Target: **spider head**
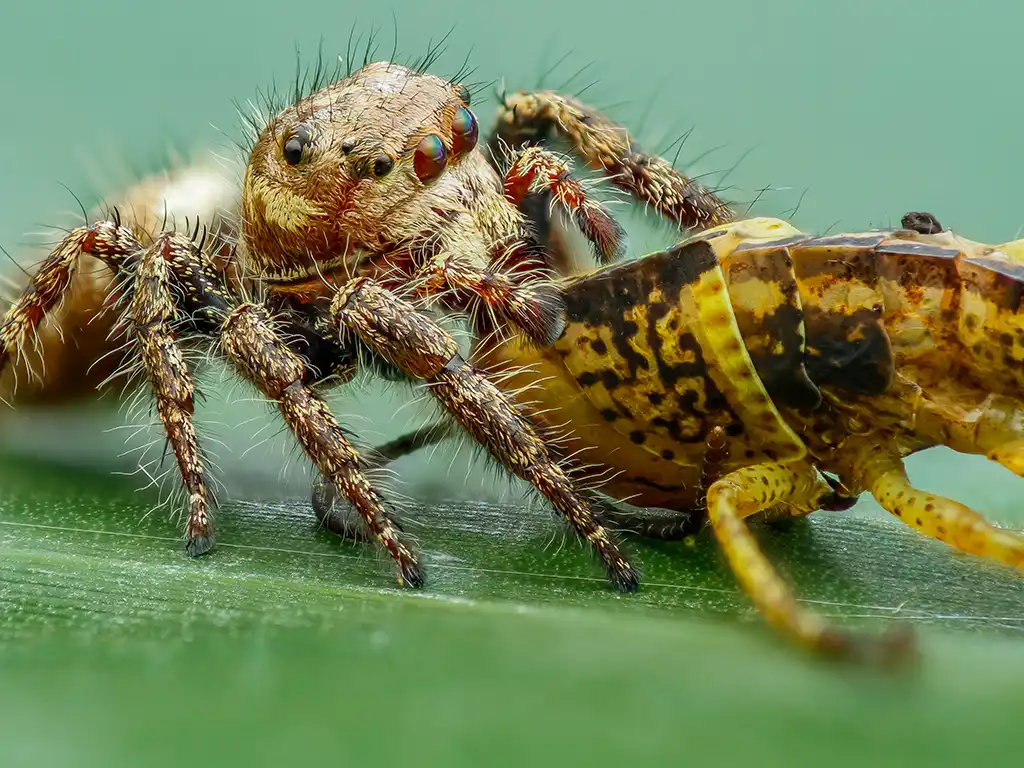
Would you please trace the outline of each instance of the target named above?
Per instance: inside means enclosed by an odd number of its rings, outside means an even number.
[[[302,281],[337,270],[349,271],[363,260],[415,239],[438,235],[465,214],[482,187],[497,195],[501,186],[477,145],[478,125],[468,106],[467,89],[446,80],[387,62],[368,65],[342,80],[329,84],[276,115],[261,132],[252,148],[245,174],[242,199],[242,233],[251,267],[270,284]]]

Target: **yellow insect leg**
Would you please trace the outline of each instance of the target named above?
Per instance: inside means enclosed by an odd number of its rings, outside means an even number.
[[[1020,477],[1024,477],[1024,440],[1016,440],[1002,445],[988,453],[988,458],[999,463]]]
[[[1024,569],[1024,536],[999,529],[989,523],[977,512],[964,505],[944,497],[918,490],[910,484],[902,460],[896,455],[875,449],[863,451],[854,468],[860,484],[867,488],[882,507],[912,527],[929,536],[944,542],[965,553],[987,557],[1011,566]]]
[[[712,528],[730,566],[745,591],[770,624],[787,636],[812,650],[840,657],[888,661],[907,656],[913,646],[910,634],[900,631],[873,638],[843,631],[831,625],[822,617],[802,607],[762,552],[745,522],[746,517],[782,506],[790,509],[793,515],[805,514],[818,508],[831,489],[814,468],[803,461],[789,465],[771,464],[755,465],[732,472],[713,484],[708,491],[708,514]]]

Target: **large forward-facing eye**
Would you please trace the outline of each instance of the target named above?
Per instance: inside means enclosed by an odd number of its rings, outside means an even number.
[[[301,162],[303,159],[305,149],[310,141],[311,133],[307,125],[299,125],[289,134],[284,143],[283,148],[283,154],[286,162],[290,165],[294,166]]]
[[[426,184],[435,180],[441,175],[447,164],[447,149],[438,135],[429,135],[422,138],[417,145],[414,155],[414,170],[420,181]]]
[[[452,150],[458,157],[469,152],[476,146],[479,134],[478,123],[473,113],[464,107],[459,106],[456,110],[451,124],[452,136]]]

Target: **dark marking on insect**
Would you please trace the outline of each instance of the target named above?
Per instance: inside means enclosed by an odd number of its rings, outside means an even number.
[[[761,380],[772,399],[780,405],[798,409],[813,410],[821,404],[822,396],[808,372],[805,361],[805,339],[798,331],[799,324],[804,320],[802,311],[790,304],[784,304],[773,313],[762,318],[762,328],[772,341],[778,343],[782,350],[780,354],[750,353],[751,359]]]
[[[650,487],[663,492],[674,493],[683,490],[684,486],[672,484],[662,484],[643,476],[628,476],[625,480],[633,483]]]
[[[780,405],[801,409],[812,410],[820,405],[821,394],[810,379],[804,363],[805,339],[801,329],[803,318],[789,247],[807,242],[806,235],[763,244],[745,244],[737,247],[728,261],[727,274],[730,284],[755,280],[759,283],[776,287],[782,300],[774,309],[761,315],[734,305],[734,314],[749,355],[761,381],[773,399]]]
[[[895,363],[891,342],[882,325],[880,309],[860,308],[851,313],[826,312],[814,307],[806,313],[807,344],[806,365],[811,379],[819,386],[833,386],[853,393],[867,395],[878,394],[888,389],[894,377]]]

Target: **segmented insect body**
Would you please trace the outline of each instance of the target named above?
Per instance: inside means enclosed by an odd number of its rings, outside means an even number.
[[[377,541],[393,558],[406,585],[423,581],[418,558],[366,471],[368,460],[353,447],[323,399],[323,389],[348,380],[363,366],[391,377],[423,382],[450,419],[511,473],[529,482],[596,552],[617,588],[632,590],[639,577],[604,524],[633,520],[606,496],[681,512],[664,525],[640,528],[653,535],[679,535],[691,521],[708,521],[743,587],[772,623],[811,648],[849,654],[902,654],[909,646],[902,635],[873,642],[833,628],[799,605],[759,551],[743,520],[760,512],[793,515],[846,507],[864,489],[905,522],[962,550],[1022,566],[1022,537],[995,529],[963,505],[912,489],[900,463],[907,454],[936,444],[983,454],[1024,475],[1021,330],[1018,312],[1024,275],[1024,244],[989,247],[943,232],[925,216],[912,229],[815,239],[776,219],[737,220],[723,200],[638,146],[625,129],[573,100],[547,91],[503,97],[489,155],[478,143],[478,126],[462,86],[383,61],[324,84],[256,126],[240,189],[199,168],[156,178],[127,193],[133,217],[107,208],[97,222],[74,229],[43,262],[0,326],[0,370],[5,395],[21,403],[83,394],[114,369],[133,364],[149,387],[186,491],[186,550],[200,555],[213,545],[212,497],[193,419],[195,391],[185,344],[204,344],[273,404],[323,479],[314,501],[321,517],[339,495],[358,513],[352,531]],[[623,237],[616,222],[544,144],[554,134],[622,190],[694,235],[666,251],[616,265]],[[436,315],[468,316],[476,341],[467,361]],[[384,450],[388,458],[437,439],[448,427],[420,432]],[[192,216],[189,235],[164,230],[159,197],[175,223]],[[579,478],[603,480],[603,496],[579,490]]]
[[[707,437],[716,425],[728,436],[729,468],[767,461],[792,462],[810,455],[820,462],[857,434],[881,434],[889,425],[914,437],[900,437],[902,454],[947,440],[917,433],[922,394],[966,407],[966,389],[976,388],[979,403],[992,399],[992,375],[1008,376],[1011,396],[1017,369],[1006,317],[984,314],[993,294],[978,291],[1002,281],[1009,290],[1024,274],[1024,264],[1014,261],[1021,245],[984,246],[947,232],[928,236],[907,230],[812,237],[777,219],[752,219],[710,229],[665,251],[564,281],[569,323],[557,343],[543,350],[517,339],[479,349],[486,364],[519,369],[519,385],[536,378],[546,384],[531,388],[530,397],[541,399],[536,418],[572,424],[575,442],[592,446],[580,460],[623,470],[605,483],[604,490],[643,505],[687,510],[700,505],[693,477],[700,467]],[[1008,366],[996,375],[993,360]],[[957,378],[967,364],[969,379]]]
[[[883,507],[913,527],[968,553],[989,556],[1014,567],[1024,567],[1024,538],[993,527],[966,506],[910,487],[902,466],[904,456],[937,445],[986,456],[1024,476],[1024,338],[1020,311],[1024,276],[1024,240],[991,247],[945,231],[932,234],[901,230],[813,237],[780,220],[761,217],[708,229],[664,252],[564,280],[568,322],[563,336],[550,348],[538,349],[515,339],[478,350],[485,363],[515,371],[513,386],[528,387],[535,420],[573,426],[568,450],[578,458],[578,471],[607,477],[601,490],[637,505],[707,514],[742,582],[768,617],[802,642],[818,648],[853,650],[854,645],[792,602],[742,527],[741,519],[763,511],[799,515],[825,507],[847,507],[862,490],[870,491]],[[711,488],[700,477],[711,437],[725,442]],[[899,637],[883,648],[901,650]]]

